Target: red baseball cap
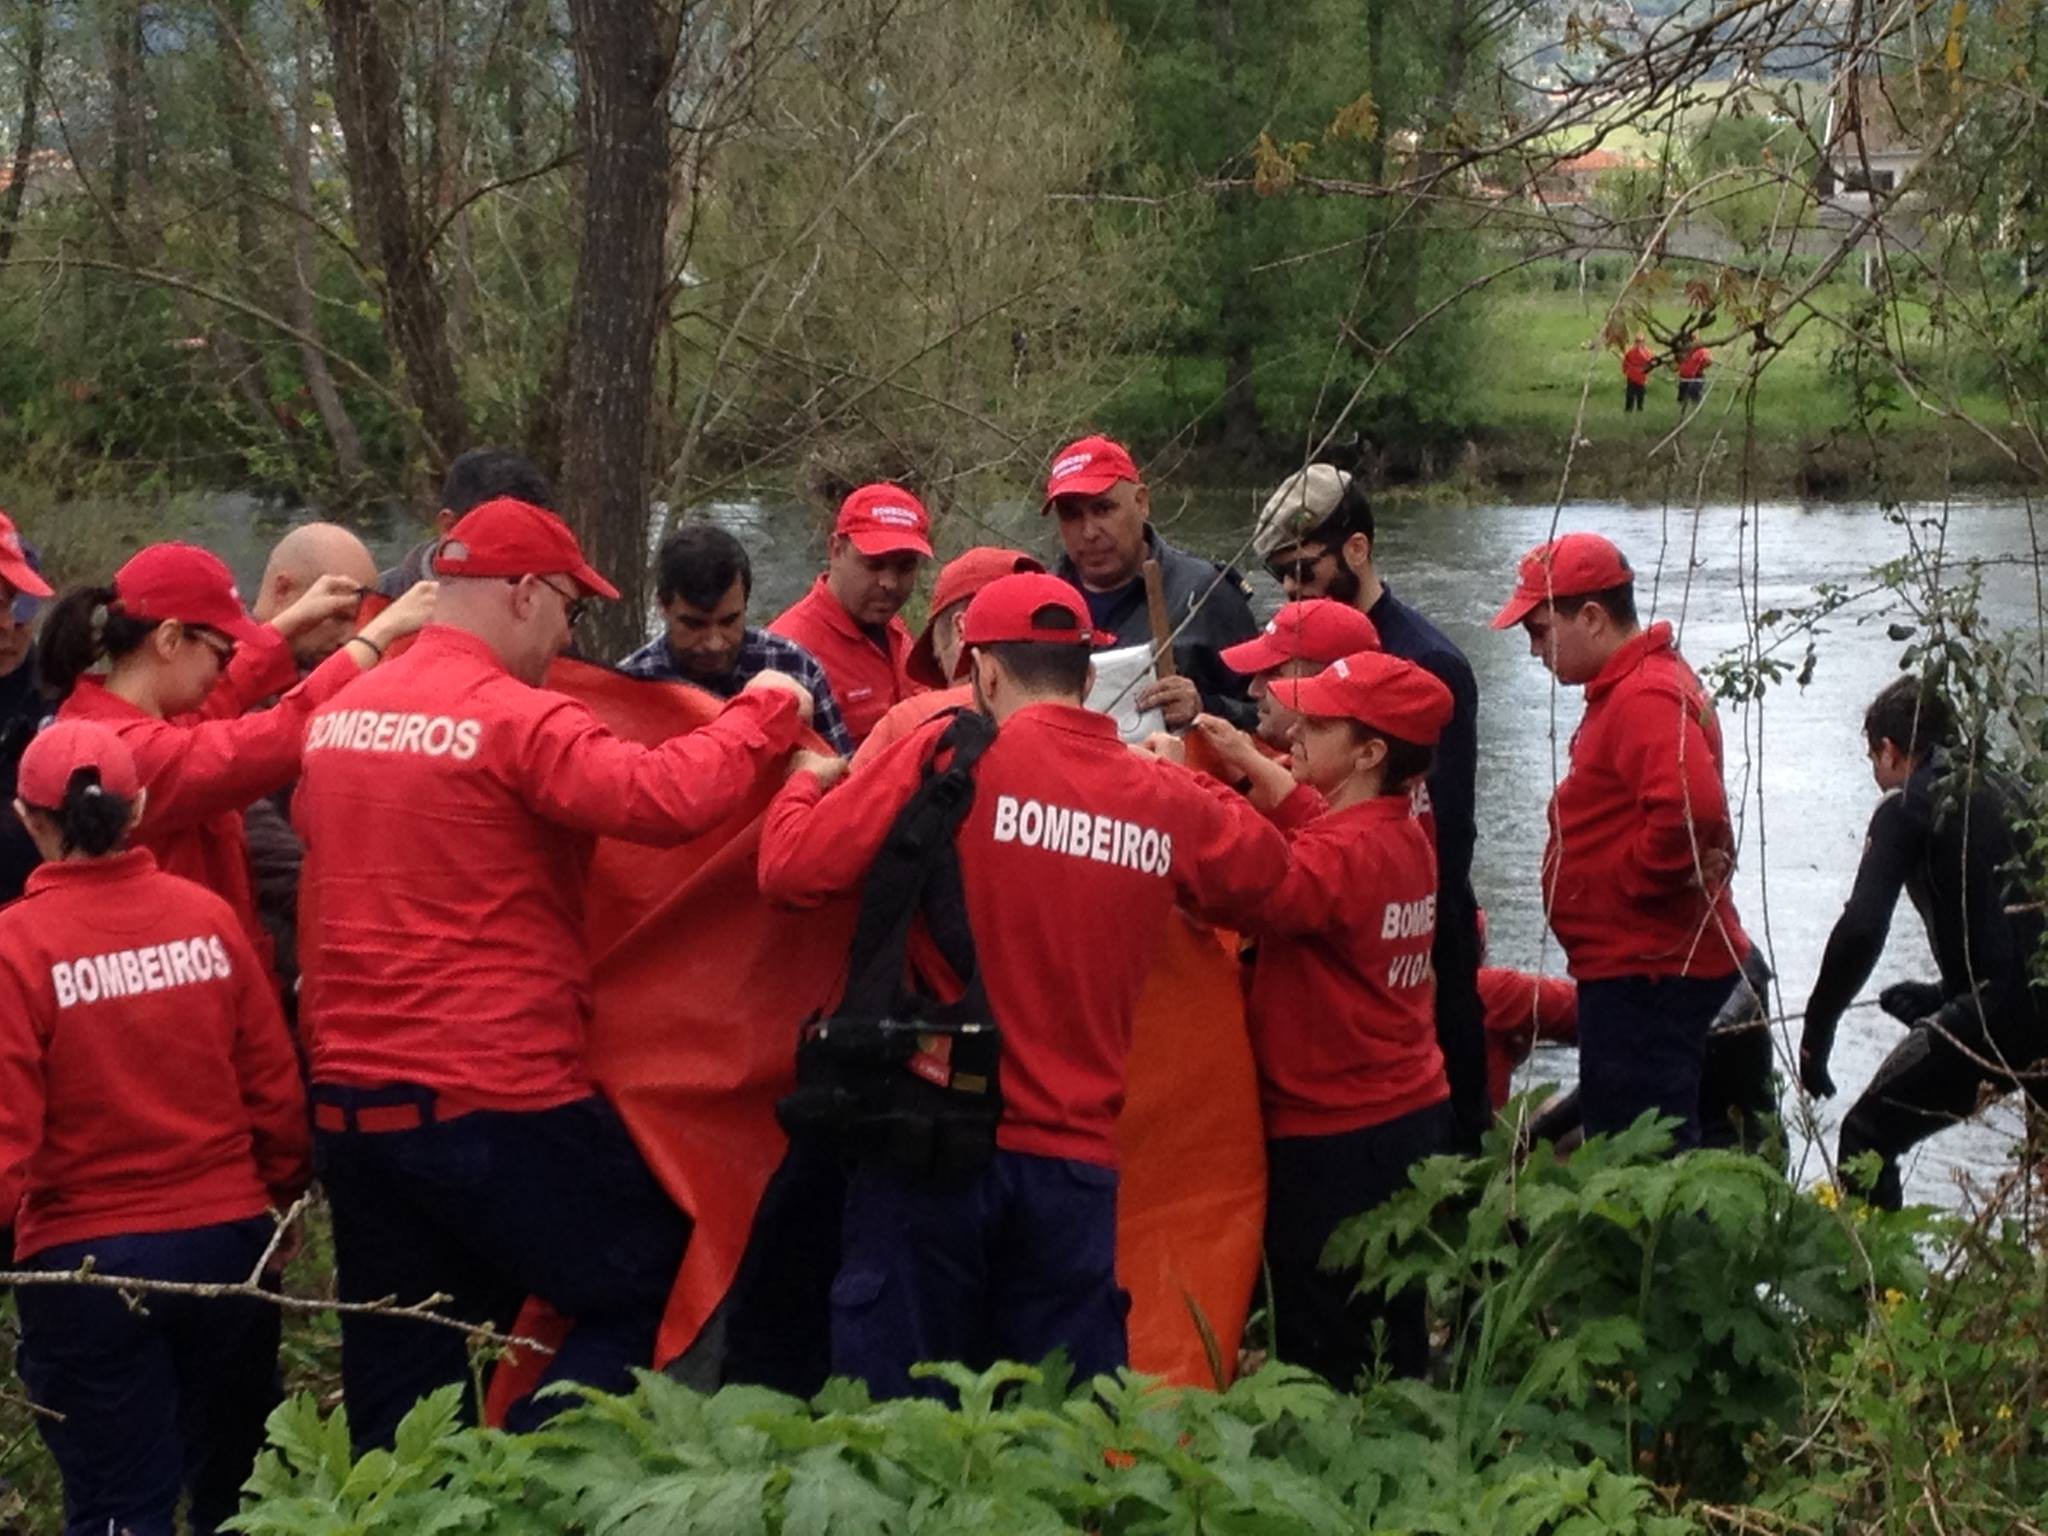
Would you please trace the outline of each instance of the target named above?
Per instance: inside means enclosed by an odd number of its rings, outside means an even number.
[[[1093,631],[1089,611],[1076,589],[1063,579],[1042,572],[1006,575],[986,585],[970,602],[962,625],[964,646],[1013,642],[1080,645],[1091,648],[1108,642]],[[1046,622],[1046,609],[1056,609],[1073,618],[1072,627]]]
[[[1609,539],[1594,533],[1570,533],[1535,548],[1521,559],[1515,593],[1491,622],[1495,630],[1512,628],[1538,607],[1555,599],[1582,596],[1632,583],[1634,574],[1625,556]]]
[[[41,599],[52,597],[54,591],[29,562],[27,553],[15,524],[5,512],[0,512],[0,577],[20,595]]]
[[[1011,574],[1045,572],[1045,565],[1033,555],[1004,548],[983,546],[969,549],[947,563],[938,573],[930,605],[930,616],[907,659],[904,669],[913,679],[934,688],[946,687],[952,680],[942,675],[936,656],[936,626],[949,608],[969,599],[994,581]]]
[[[114,731],[92,720],[67,718],[52,724],[33,737],[18,762],[16,794],[27,804],[50,811],[61,806],[73,774],[81,769],[96,769],[101,786],[109,793],[131,800],[140,790],[139,773],[129,748]]]
[[[1218,653],[1225,666],[1248,677],[1296,660],[1306,660],[1324,667],[1346,655],[1381,649],[1377,630],[1368,616],[1349,604],[1321,597],[1288,603],[1279,609],[1260,635]]]
[[[1128,450],[1113,440],[1099,435],[1085,437],[1066,446],[1054,458],[1048,474],[1041,514],[1048,510],[1056,498],[1069,495],[1097,495],[1123,480],[1142,486],[1144,482]]]
[[[876,557],[909,551],[928,558],[934,554],[929,540],[931,518],[919,499],[903,488],[886,482],[865,485],[856,489],[841,503],[833,533],[846,536],[863,555]]]
[[[1415,663],[1378,651],[1363,651],[1338,659],[1313,678],[1275,681],[1267,685],[1282,704],[1305,716],[1352,719],[1415,745],[1434,745],[1454,712],[1451,692],[1441,681]]]
[[[247,615],[232,574],[226,564],[209,551],[187,543],[169,542],[149,546],[135,554],[116,573],[112,582],[119,611],[131,617],[158,622],[172,621],[212,629],[239,643],[255,643],[264,638],[265,630]]]
[[[437,550],[432,565],[437,574],[458,578],[510,578],[567,575],[590,594],[607,599],[618,599],[620,591],[589,566],[574,532],[554,513],[516,498],[499,497],[478,504],[457,521]]]

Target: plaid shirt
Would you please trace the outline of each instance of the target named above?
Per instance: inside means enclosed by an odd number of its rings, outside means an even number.
[[[841,755],[850,755],[854,747],[822,666],[806,648],[782,636],[748,626],[732,669],[721,678],[707,679],[691,675],[678,664],[663,633],[617,663],[618,670],[636,677],[691,683],[725,699],[735,696],[751,678],[765,669],[786,673],[805,686],[814,700],[813,729]]]

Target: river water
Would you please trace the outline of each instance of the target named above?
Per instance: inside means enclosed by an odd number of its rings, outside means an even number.
[[[1789,1064],[1804,999],[1850,882],[1876,796],[1859,731],[1864,705],[1897,672],[1903,647],[1887,630],[1911,617],[1887,591],[1858,599],[1826,621],[1809,681],[1770,686],[1758,702],[1722,705],[1728,784],[1742,830],[1736,899],[1744,922],[1779,974],[1779,1057]],[[1982,611],[1993,626],[2040,633],[2033,534],[2024,505],[1984,502],[1915,510],[1902,522],[1868,505],[1654,508],[1584,503],[1567,506],[1555,528],[1596,530],[1618,541],[1637,567],[1645,616],[1673,621],[1696,668],[1743,647],[1755,612],[1808,606],[1823,583],[1867,589],[1874,569],[1905,554],[1911,541],[1944,547],[1948,561],[1987,560]],[[1578,690],[1556,688],[1518,633],[1495,634],[1486,622],[1508,593],[1518,555],[1553,532],[1549,506],[1396,507],[1382,514],[1377,554],[1384,578],[1464,648],[1480,685],[1479,837],[1473,880],[1490,914],[1492,963],[1558,971],[1559,955],[1546,940],[1537,885],[1545,805],[1582,707]],[[817,571],[823,540],[816,522],[796,508],[736,502],[702,509],[746,540],[756,561],[755,620],[762,621],[801,593]],[[1995,1176],[2019,1138],[2020,1114],[2008,1104],[1926,1143],[1906,1171],[1908,1199],[1951,1204],[1961,1175]],[[1240,564],[1259,492],[1211,490],[1185,495],[1155,490],[1155,518],[1170,541]],[[1832,1070],[1842,1094],[1818,1108],[1814,1129],[1831,1148],[1841,1115],[1904,1030],[1872,1007],[1860,1007],[1843,1020]],[[1010,504],[954,515],[941,525],[942,549],[998,540],[1056,555],[1057,535],[1027,506]],[[273,524],[233,498],[220,505],[219,546],[251,581]],[[1933,976],[1924,937],[1909,904],[1901,903],[1890,946],[1867,995],[1893,979]],[[1524,1084],[1571,1081],[1575,1065],[1570,1050],[1540,1048],[1523,1072]],[[1809,1181],[1825,1172],[1804,1134],[1794,1145],[1798,1174]],[[1281,601],[1274,582],[1251,569],[1261,617]],[[402,546],[406,530],[384,530],[375,542],[387,553]],[[1786,652],[1796,671],[1805,647],[1796,641]]]

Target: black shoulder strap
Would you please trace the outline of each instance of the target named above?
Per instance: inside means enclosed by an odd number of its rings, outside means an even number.
[[[979,992],[978,968],[966,922],[955,838],[973,803],[973,771],[997,732],[994,723],[977,711],[961,710],[936,741],[921,784],[899,812],[863,885],[860,911],[852,944],[850,978],[836,1013],[849,1017],[888,1017],[895,1012],[903,989],[907,946],[913,922],[920,911],[927,912],[929,928],[949,966],[969,989]]]

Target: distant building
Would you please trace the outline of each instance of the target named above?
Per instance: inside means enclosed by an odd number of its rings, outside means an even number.
[[[1883,200],[1896,191],[1921,158],[1921,148],[1902,123],[1891,89],[1896,83],[1880,75],[1853,71],[1830,98],[1824,142],[1824,155],[1816,189],[1823,203],[1856,216],[1870,212],[1873,196]]]
[[[1536,176],[1533,189],[1535,200],[1552,207],[1585,206],[1590,202],[1601,178],[1615,172],[1649,168],[1649,162],[1629,157],[1612,150],[1602,148],[1555,162]]]

